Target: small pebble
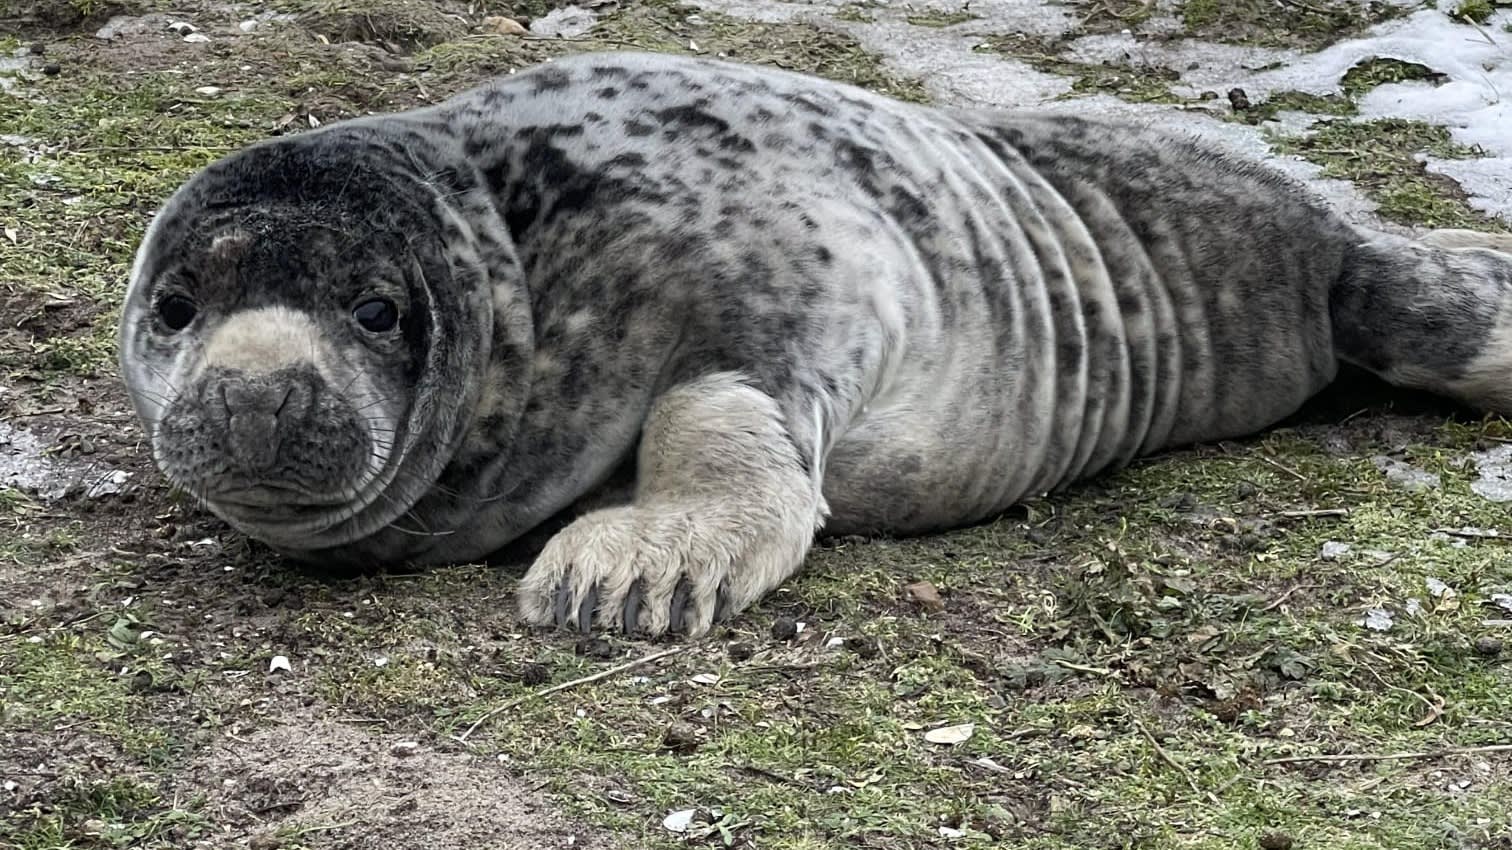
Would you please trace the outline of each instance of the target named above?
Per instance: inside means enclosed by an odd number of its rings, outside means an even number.
[[[771,632],[774,640],[783,642],[791,640],[796,636],[798,631],[796,619],[786,616],[780,616],[773,623]]]
[[[419,743],[414,741],[404,741],[394,744],[390,751],[393,756],[401,758],[406,758],[418,754],[420,747]]]
[[[576,644],[575,651],[579,656],[600,659],[608,659],[614,657],[615,651],[612,645],[606,640],[602,638],[584,638]]]
[[[944,611],[946,606],[937,588],[929,581],[919,581],[910,584],[905,587],[906,594],[910,601],[927,612],[936,613]]]
[[[1293,838],[1284,832],[1276,831],[1269,831],[1262,835],[1259,841],[1259,846],[1264,850],[1291,850],[1294,844]]]
[[[1475,645],[1476,652],[1483,657],[1492,658],[1499,656],[1502,652],[1504,648],[1504,642],[1500,639],[1489,636],[1482,636],[1476,640]]]

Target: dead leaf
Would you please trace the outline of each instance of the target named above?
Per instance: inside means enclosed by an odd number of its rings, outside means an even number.
[[[906,586],[905,590],[910,600],[925,610],[932,613],[942,612],[945,608],[945,604],[939,593],[938,589],[929,581],[919,581]]]
[[[1445,701],[1440,697],[1429,705],[1428,714],[1412,724],[1416,728],[1420,728],[1428,726],[1440,719],[1444,713]]]
[[[512,18],[504,16],[490,16],[483,19],[481,26],[486,32],[502,35],[524,35],[528,33],[527,28],[518,21]]]
[[[951,745],[963,743],[973,737],[975,726],[971,723],[942,727],[927,731],[924,735],[924,739],[930,743],[945,745]]]
[[[671,812],[663,821],[663,827],[670,831],[680,833],[686,832],[691,826],[696,813],[695,808]]]

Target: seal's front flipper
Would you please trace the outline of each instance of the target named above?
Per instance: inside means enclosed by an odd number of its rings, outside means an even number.
[[[671,631],[699,637],[718,619],[740,612],[776,587],[799,569],[826,514],[818,476],[808,472],[776,400],[729,373],[718,373],[674,387],[656,400],[640,440],[637,489],[632,504],[597,510],[580,517],[551,539],[521,582],[518,599],[520,615],[528,624],[586,631],[596,628],[657,636]]]

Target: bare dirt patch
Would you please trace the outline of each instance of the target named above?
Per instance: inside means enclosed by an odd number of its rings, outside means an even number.
[[[394,847],[496,848],[500,850],[539,850],[543,848],[603,848],[626,845],[623,838],[611,841],[589,829],[569,823],[558,810],[496,760],[438,748],[435,741],[417,741],[392,734],[329,720],[318,717],[284,718],[274,726],[239,735],[228,732],[206,750],[180,781],[186,791],[210,790],[205,808],[223,832],[201,844],[206,847],[291,847],[384,850]]]

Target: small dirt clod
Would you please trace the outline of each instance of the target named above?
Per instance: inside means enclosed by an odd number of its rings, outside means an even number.
[[[1294,839],[1289,835],[1283,832],[1273,830],[1263,834],[1259,841],[1259,846],[1264,850],[1291,850],[1294,844]]]
[[[794,618],[786,616],[781,616],[774,621],[771,630],[773,639],[777,641],[784,642],[791,640],[797,635],[797,622]]]
[[[683,721],[673,721],[664,733],[662,744],[663,748],[674,753],[686,754],[695,751],[700,744],[697,727],[690,723]]]
[[[534,687],[545,683],[550,677],[550,670],[545,664],[530,662],[521,666],[520,679],[523,684]]]
[[[603,660],[613,658],[616,654],[613,646],[606,640],[602,638],[588,638],[580,641],[576,644],[575,651],[579,656]]]
[[[946,606],[938,590],[930,581],[919,581],[906,586],[905,590],[910,601],[927,612],[936,613],[944,611]]]
[[[271,829],[265,832],[260,833],[252,837],[248,842],[248,846],[249,850],[277,850],[282,846],[282,842],[278,835],[276,830]]]

